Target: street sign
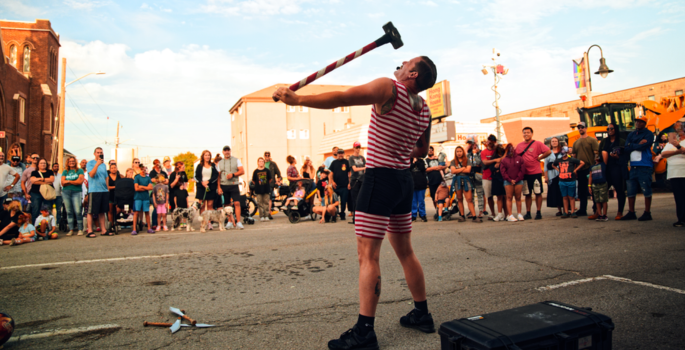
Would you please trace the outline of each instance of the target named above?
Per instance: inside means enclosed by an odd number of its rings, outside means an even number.
[[[5,138],[5,131],[0,131],[0,138]]]

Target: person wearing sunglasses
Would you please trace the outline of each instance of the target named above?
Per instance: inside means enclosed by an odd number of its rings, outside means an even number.
[[[21,177],[21,184],[25,199],[30,201],[31,197],[30,192],[32,185],[31,179],[31,175],[38,167],[38,162],[40,158],[39,155],[34,153],[35,154],[31,154],[31,162],[23,173]]]
[[[584,164],[577,172],[579,208],[575,214],[579,216],[587,216],[588,190],[588,177],[591,165],[595,163],[595,157],[599,151],[599,144],[595,137],[590,137],[587,133],[587,127],[585,122],[579,122],[577,127],[581,137],[573,143],[572,149],[573,157],[582,161]],[[597,219],[597,215],[595,213],[587,219],[592,220]]]
[[[625,192],[626,186],[625,182],[628,176],[627,158],[623,155],[622,150],[625,145],[625,140],[619,136],[617,126],[612,123],[607,126],[608,137],[602,139],[598,146],[602,156],[603,161],[606,166],[606,176],[608,188],[614,187],[618,204],[617,214],[614,220],[619,220],[622,218],[626,200],[626,194]]]

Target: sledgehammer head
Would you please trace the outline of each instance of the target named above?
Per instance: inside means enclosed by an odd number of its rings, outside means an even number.
[[[384,38],[385,37],[387,37],[395,50],[403,46],[403,41],[402,43],[401,37],[398,31],[391,22],[389,22],[382,26],[385,32]]]

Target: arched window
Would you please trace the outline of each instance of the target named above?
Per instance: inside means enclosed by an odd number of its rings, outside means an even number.
[[[16,69],[17,63],[17,49],[16,45],[11,45],[10,48],[10,64],[14,66]]]
[[[24,54],[23,71],[26,72],[30,72],[30,56],[31,50],[30,52],[30,48],[28,45],[24,47]]]

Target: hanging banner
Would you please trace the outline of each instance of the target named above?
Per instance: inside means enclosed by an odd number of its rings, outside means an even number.
[[[585,63],[583,57],[578,59],[573,59],[574,78],[576,89],[577,94],[587,94],[587,86],[585,70]]]

